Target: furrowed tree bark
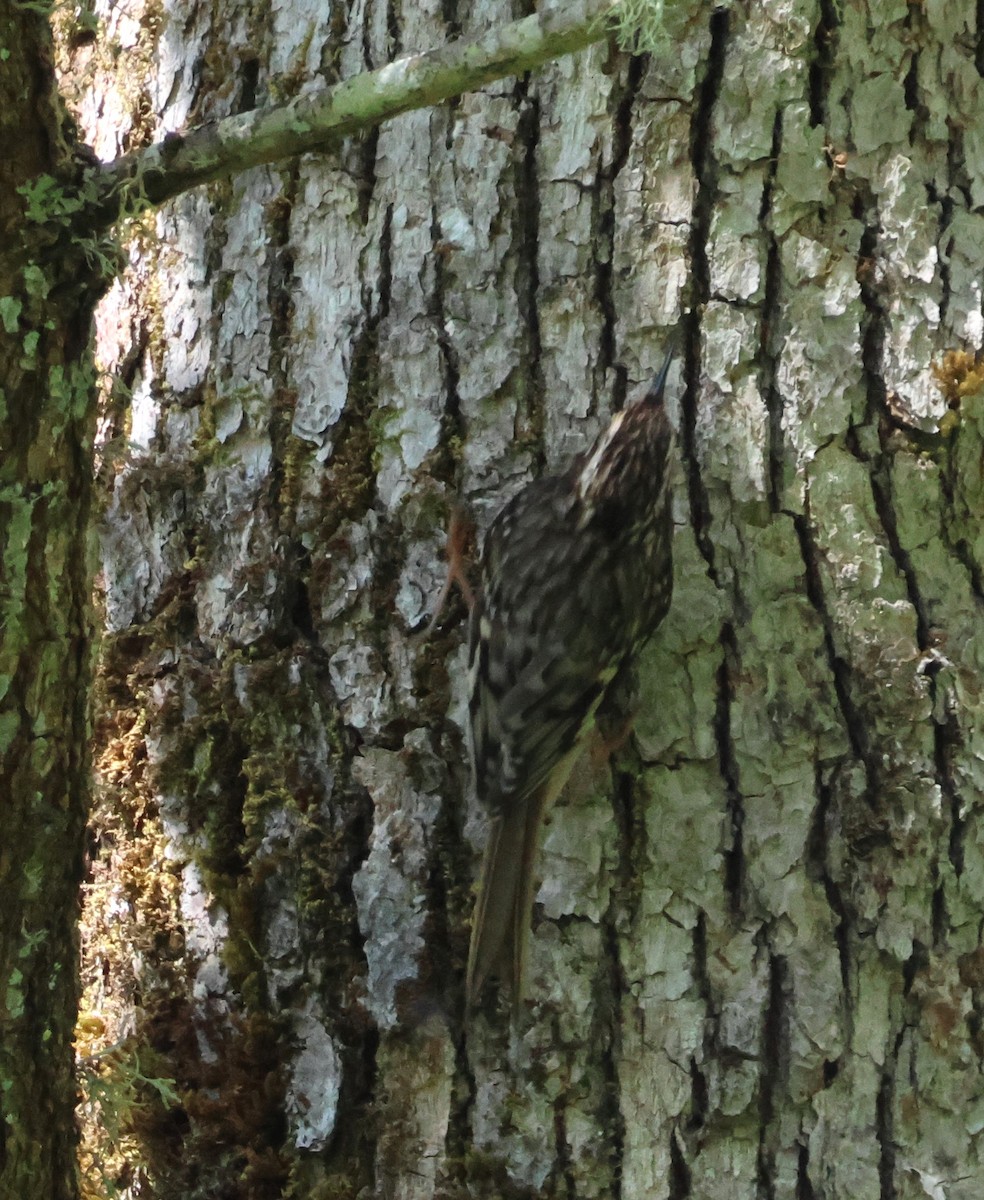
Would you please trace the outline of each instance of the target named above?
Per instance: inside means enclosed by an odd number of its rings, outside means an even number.
[[[247,169],[308,152],[322,151],[340,138],[372,127],[408,110],[435,105],[509,75],[521,75],[559,56],[568,54],[609,37],[619,4],[610,2],[558,7],[494,28],[478,39],[460,39],[421,54],[414,54],[279,105],[230,116],[184,135],[172,134],[158,144],[136,150],[101,168],[94,179],[95,206],[105,220],[115,220],[121,212],[149,203],[156,205],[194,187]]]
[[[112,371],[100,432],[105,639],[99,688],[97,854],[86,888],[85,1019],[115,1051],[117,1095],[140,1073],[121,1145],[90,1129],[87,1188],[184,1197],[799,1197],[976,1200],[982,1187],[981,711],[982,383],[972,353],[981,345],[982,31],[978,5],[780,3],[671,6],[664,16],[671,52],[630,60],[607,45],[285,165],[246,172],[165,206],[99,313],[99,368]],[[482,528],[517,486],[581,449],[654,367],[682,311],[686,346],[670,387],[680,439],[675,606],[644,664],[635,739],[611,771],[589,769],[556,812],[544,849],[529,1010],[516,1031],[492,1007],[462,1026],[461,981],[482,823],[466,793],[461,605],[424,641],[448,508],[463,494]],[[512,5],[306,6],[221,5],[115,10],[92,37],[67,39],[86,134],[105,163],[176,130],[233,116],[515,19]]]
[[[177,146],[172,135],[161,148],[98,168],[88,153],[80,158],[54,83],[52,38],[39,6],[5,4],[0,7],[0,54],[5,164],[0,271],[3,406],[0,410],[0,544],[4,549],[4,639],[0,653],[0,761],[7,820],[0,870],[6,905],[0,921],[0,965],[4,987],[0,1022],[0,1194],[62,1197],[76,1194],[72,1036],[77,1007],[77,893],[82,870],[83,831],[89,806],[89,708],[92,564],[89,556],[95,383],[88,336],[96,299],[116,265],[112,246],[101,242],[101,228],[115,217],[247,166],[292,154],[510,71],[521,71],[605,35],[593,20],[612,5],[595,6],[579,23],[570,10],[545,19],[529,18],[480,39],[401,62],[335,91],[326,107],[308,98],[245,128],[209,128]],[[92,1056],[87,1112],[107,1127],[109,1105],[121,1105],[127,1129],[144,1099],[137,1086],[163,1091],[163,1080],[150,1085],[129,1043],[112,1060],[116,1075],[98,1108],[94,1083],[107,1069],[100,1054]],[[65,80],[72,77],[71,53],[91,46],[91,12],[79,11],[77,28],[61,10],[57,14]],[[85,1046],[103,1024],[101,1015],[89,1014]],[[89,1173],[85,1187],[101,1187]],[[125,185],[137,180],[137,198]]]
[[[127,163],[103,170],[78,152],[56,87],[51,32],[39,5],[0,4],[0,141],[4,146],[0,203],[0,545],[3,555],[3,635],[0,647],[0,773],[5,822],[0,856],[0,1195],[61,1199],[76,1196],[76,1093],[71,1051],[78,996],[78,893],[90,789],[88,699],[92,637],[90,527],[96,382],[89,341],[94,304],[118,263],[100,231],[126,201],[129,213],[136,208],[123,185]],[[465,44],[388,69],[384,78],[341,89],[326,122],[321,106],[307,102],[287,109],[290,122],[281,144],[270,145],[268,125],[233,138],[225,128],[192,137],[181,152],[170,139],[161,152],[169,170],[148,170],[138,154],[141,205],[260,160],[297,152],[308,143],[296,137],[301,119],[319,142],[330,131],[358,128],[512,69],[525,69],[546,56],[570,51],[603,34],[579,25],[567,13],[552,24],[531,18],[473,46]],[[148,1093],[163,1091],[164,1081],[146,1082],[146,1045],[135,1051],[124,1038],[123,1049],[91,1056],[86,1112],[106,1130],[113,1106],[128,1131]],[[70,53],[91,47],[90,13],[80,12],[74,30],[65,10],[54,14],[61,36],[63,79],[71,80]],[[106,1177],[101,1153],[87,1155],[86,1188],[101,1191]],[[93,1050],[104,1018],[90,1012],[83,1042]],[[204,162],[198,149],[203,141],[222,152]],[[119,1147],[109,1147],[111,1161],[119,1164]],[[134,34],[124,15],[125,37]]]
[[[71,219],[82,164],[73,159],[72,132],[55,86],[50,30],[41,17],[4,2],[0,7],[0,145],[0,403],[0,802],[0,1196],[68,1200],[74,1195],[77,1136],[72,1042],[78,992],[78,899],[90,781],[87,710],[91,639],[89,527],[92,487],[93,373],[89,343],[93,308],[101,287],[99,272],[85,254],[98,256],[100,246],[91,236],[85,246]]]
[[[115,708],[104,755],[138,778],[142,826],[129,851],[172,864],[167,904],[127,892],[174,951],[112,973],[146,1040],[167,1057],[183,1099],[179,1154],[166,1120],[144,1142],[145,1167],[167,1192],[227,1187],[243,1197],[310,1189],[388,1196],[736,1197],[977,1197],[981,1182],[979,757],[979,404],[972,364],[951,359],[934,383],[934,348],[980,345],[980,32],[974,5],[837,6],[791,3],[669,10],[670,53],[631,61],[602,46],[448,108],[410,114],[290,169],[252,172],[161,214],[162,255],[135,269],[105,321],[119,360],[136,362],[131,455],[118,473],[103,535]],[[432,643],[418,638],[440,584],[444,515],[462,493],[482,526],[526,478],[568,461],[654,368],[681,310],[686,314],[683,365],[670,381],[681,447],[675,604],[645,664],[633,751],[558,807],[544,849],[528,1017],[514,1035],[503,1012],[480,1012],[463,1034],[460,985],[481,826],[464,786],[462,609],[451,609]],[[169,125],[254,105],[287,62],[306,79],[327,59],[344,75],[443,40],[448,12],[435,6],[340,29],[270,18],[241,38],[230,14],[190,31],[164,61],[208,61],[227,86],[199,94],[165,69],[148,91],[170,97]],[[485,4],[455,16],[464,37],[514,14]]]

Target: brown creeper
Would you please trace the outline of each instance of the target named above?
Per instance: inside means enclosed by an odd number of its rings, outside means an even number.
[[[522,997],[529,926],[534,895],[534,870],[543,816],[564,785],[606,694],[655,630],[669,607],[672,586],[669,463],[672,434],[662,401],[672,350],[644,398],[616,414],[605,433],[562,474],[532,481],[503,508],[487,531],[481,555],[481,587],[471,606],[469,640],[471,752],[475,793],[492,816],[473,921],[466,987],[468,1003],[476,1002],[489,975],[497,975],[518,1004]]]

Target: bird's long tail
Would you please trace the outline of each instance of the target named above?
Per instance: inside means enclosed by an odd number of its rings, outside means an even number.
[[[483,863],[473,921],[467,973],[466,992],[468,1005],[476,1004],[486,981],[492,976],[498,977],[515,1011],[522,1000],[525,987],[529,933],[535,889],[535,868],[547,795],[546,789],[541,787],[532,795],[510,806],[509,810],[493,818]]]

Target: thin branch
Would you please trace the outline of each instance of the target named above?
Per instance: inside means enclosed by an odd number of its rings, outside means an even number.
[[[255,166],[323,149],[345,135],[374,126],[405,111],[435,104],[498,79],[531,70],[548,60],[580,50],[608,35],[608,18],[618,10],[621,0],[589,0],[586,5],[571,2],[496,29],[472,42],[458,41],[426,53],[411,55],[373,71],[356,76],[315,95],[300,96],[287,103],[225,118],[182,135],[169,133],[160,143],[127,154],[96,170],[96,208],[100,221],[113,222],[122,212],[170,199],[197,185]]]

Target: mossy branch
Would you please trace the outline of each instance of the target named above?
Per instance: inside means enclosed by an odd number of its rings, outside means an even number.
[[[355,76],[317,94],[299,96],[289,102],[225,118],[182,135],[170,133],[162,142],[130,153],[95,170],[96,211],[107,224],[126,212],[170,199],[197,185],[255,166],[322,149],[344,136],[376,125],[403,112],[438,103],[501,78],[526,72],[553,58],[575,52],[607,36],[622,0],[588,0],[587,4],[570,3],[497,28],[475,41],[460,40],[428,52],[410,55],[378,69]]]

